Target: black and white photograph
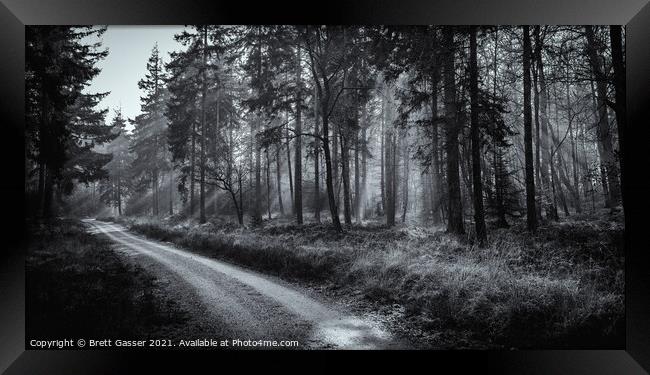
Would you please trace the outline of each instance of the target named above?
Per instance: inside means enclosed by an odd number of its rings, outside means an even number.
[[[28,235],[25,258],[25,348],[31,350],[348,350],[620,349],[626,346],[624,210],[626,178],[640,170],[626,172],[623,161],[626,121],[626,26],[616,25],[244,25],[199,24],[195,25],[25,25],[24,216]]]

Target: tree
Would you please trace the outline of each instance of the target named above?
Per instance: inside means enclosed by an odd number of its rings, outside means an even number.
[[[115,111],[111,125],[116,138],[106,145],[106,152],[112,155],[112,159],[106,166],[109,177],[102,188],[101,196],[103,201],[111,206],[116,207],[120,216],[123,214],[123,203],[130,187],[129,168],[133,160],[132,155],[129,151],[131,140],[130,134],[126,131],[126,119],[122,116],[121,108]]]
[[[385,172],[385,193],[386,197],[384,206],[386,218],[386,224],[388,227],[395,225],[396,197],[397,197],[396,186],[397,188],[396,179],[396,142],[395,127],[393,126],[394,114],[392,89],[386,83],[383,95],[385,98],[385,103],[383,112],[385,128],[385,138],[384,142],[385,152],[385,158],[384,162]]]
[[[455,56],[454,35],[454,31],[452,27],[444,28],[443,35],[443,43],[445,50],[443,57],[444,95],[446,135],[447,171],[448,219],[447,231],[451,233],[460,234],[464,234],[464,227],[460,187],[458,137],[460,128],[457,118],[455,75],[454,56]]]
[[[330,118],[344,88],[344,80],[346,73],[346,69],[350,63],[350,57],[345,49],[342,27],[328,26],[322,26],[316,27],[308,26],[302,32],[303,41],[308,53],[310,70],[317,90],[320,106],[320,111],[322,130],[322,134],[319,138],[322,144],[325,160],[327,194],[332,221],[335,230],[342,231],[336,200],[333,180],[332,153],[330,146]]]
[[[157,44],[153,49],[147,64],[147,73],[138,83],[138,87],[145,92],[145,96],[141,98],[141,114],[131,121],[134,126],[131,148],[131,152],[136,153],[131,168],[132,176],[138,180],[140,190],[146,190],[147,185],[151,186],[152,210],[152,216],[159,216],[159,194],[160,172],[169,169],[165,154],[167,135],[167,122],[165,115],[167,93],[164,84],[166,77],[163,67],[162,59],[159,55]]]
[[[622,33],[622,27],[619,25],[612,25],[610,28],[610,33],[612,62],[614,73],[615,99],[615,103],[612,104],[615,111],[618,134],[620,169],[621,188],[623,205],[625,205],[625,181],[624,183],[625,171],[624,167],[625,143],[626,113],[626,87],[625,70],[624,51]]]
[[[229,42],[230,28],[224,26],[206,25],[194,25],[175,35],[175,39],[186,49],[171,54],[171,60],[166,66],[169,72],[168,85],[170,97],[166,114],[169,120],[169,141],[170,149],[175,166],[180,171],[179,180],[179,189],[184,196],[188,193],[187,183],[189,179],[190,216],[194,216],[195,204],[195,184],[199,182],[199,221],[205,221],[207,213],[206,202],[206,186],[210,187],[214,211],[217,204],[217,186],[208,183],[208,170],[218,157],[217,150],[222,124],[226,119],[224,107],[224,95],[228,72],[226,66],[231,64],[223,57],[233,48]]]
[[[199,82],[198,70],[193,68],[191,57],[188,53],[173,53],[167,67],[169,74],[167,82],[167,86],[170,94],[165,115],[168,121],[168,137],[167,141],[171,155],[171,161],[180,172],[178,188],[185,200],[189,197],[189,209],[190,217],[194,217],[195,201],[195,176],[197,133],[199,114],[197,101]]]
[[[207,135],[206,112],[206,104],[208,84],[207,80],[208,36],[208,26],[203,26],[200,31],[202,39],[201,46],[201,57],[202,63],[200,68],[201,80],[201,93],[200,116],[201,141],[200,166],[200,179],[199,218],[199,223],[204,223],[206,220],[205,207],[206,155],[206,141]]]
[[[31,26],[26,28],[25,41],[25,95],[27,156],[34,166],[34,171],[38,174],[36,194],[37,212],[44,217],[52,216],[53,192],[70,194],[76,182],[86,183],[107,177],[103,168],[110,160],[110,156],[98,154],[93,148],[112,139],[111,127],[104,124],[105,110],[96,110],[97,102],[108,93],[89,94],[82,92],[88,82],[100,73],[97,63],[107,56],[107,50],[100,50],[101,42],[91,43],[85,42],[102,35],[107,28],[63,26]],[[34,175],[30,170],[28,176]]]
[[[525,173],[526,200],[527,216],[527,226],[529,231],[536,231],[537,227],[537,220],[535,196],[535,186],[533,165],[532,142],[532,124],[531,101],[531,80],[530,76],[531,66],[531,58],[532,52],[531,47],[529,26],[523,26],[523,83],[524,91],[523,95],[524,99],[524,119]]]
[[[321,209],[320,204],[320,182],[319,159],[320,144],[319,141],[321,136],[319,129],[319,102],[317,88],[314,84],[313,104],[314,108],[314,144],[313,148],[314,158],[314,213],[316,221],[320,224],[320,213]]]
[[[295,127],[296,139],[294,144],[295,146],[295,165],[294,179],[295,177],[294,188],[295,196],[293,205],[297,224],[303,224],[302,182],[302,104],[302,84],[301,73],[302,69],[301,62],[301,48],[299,42],[296,48],[296,87],[297,85],[295,108],[296,116]]]
[[[228,193],[235,209],[238,221],[240,225],[244,225],[243,192],[243,181],[246,176],[246,169],[243,162],[246,152],[245,148],[246,140],[243,132],[235,132],[243,129],[234,116],[228,117],[227,136],[220,139],[218,147],[220,154],[227,156],[215,159],[210,169],[210,176],[209,183]],[[232,104],[232,97],[228,102]]]
[[[585,32],[587,44],[586,49],[594,78],[596,82],[596,93],[598,120],[597,132],[598,142],[598,150],[601,160],[601,170],[606,179],[609,194],[606,200],[606,207],[612,207],[619,203],[620,197],[620,189],[614,152],[607,108],[607,78],[603,70],[603,60],[599,53],[602,42],[596,37],[593,26],[585,26]]]
[[[275,127],[268,128],[264,123],[270,124],[279,117],[281,112],[287,112],[291,102],[281,98],[287,98],[288,84],[279,82],[279,78],[289,71],[295,72],[296,58],[291,48],[286,48],[288,43],[296,39],[296,35],[291,30],[284,26],[242,26],[235,29],[239,36],[236,48],[243,52],[245,57],[242,63],[242,69],[250,78],[250,87],[252,91],[250,97],[244,101],[244,105],[254,112],[255,116],[254,123],[251,123],[251,142],[255,153],[253,170],[254,176],[254,190],[252,220],[255,225],[261,224],[261,201],[262,197],[261,184],[261,144],[266,143],[264,139],[266,130],[276,133]],[[275,143],[280,143],[282,138],[274,138]]]
[[[415,26],[411,27],[390,27],[380,28],[373,37],[375,41],[373,63],[383,72],[386,79],[391,82],[396,81],[400,76],[405,77],[406,88],[397,90],[399,101],[399,122],[404,125],[415,119],[414,124],[420,128],[429,140],[418,147],[416,155],[431,176],[430,209],[434,225],[440,223],[443,204],[441,153],[439,142],[439,126],[444,119],[438,116],[438,106],[441,66],[441,58],[443,51],[440,41],[440,27],[428,26]],[[384,185],[382,176],[382,197],[384,197]],[[429,116],[423,115],[425,110],[429,110]],[[382,174],[384,160],[382,152]]]
[[[476,236],[480,247],[484,246],[487,239],[486,229],[484,216],[482,183],[481,172],[481,144],[479,124],[478,82],[477,43],[477,26],[470,26],[470,56],[469,60],[470,80],[471,122],[471,135],[473,188],[474,218],[476,230]]]

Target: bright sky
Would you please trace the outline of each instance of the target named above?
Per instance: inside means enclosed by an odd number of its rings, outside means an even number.
[[[113,118],[115,109],[121,107],[124,116],[131,119],[140,113],[140,97],[142,93],[136,84],[146,74],[146,64],[154,45],[158,42],[158,47],[165,63],[169,61],[169,52],[180,49],[181,45],[174,41],[173,36],[183,30],[184,26],[108,26],[107,31],[102,35],[103,47],[109,50],[108,56],[97,65],[102,69],[100,73],[85,90],[91,93],[111,91],[102,101],[98,107],[110,109],[107,115],[107,122]]]

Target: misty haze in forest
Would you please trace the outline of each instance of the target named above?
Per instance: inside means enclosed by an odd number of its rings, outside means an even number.
[[[65,227],[77,236],[88,236],[88,225],[119,225],[139,235],[305,285],[321,285],[323,296],[345,295],[367,310],[380,310],[386,331],[415,347],[487,348],[496,347],[617,347],[623,334],[623,213],[625,98],[624,28],[617,26],[374,26],[194,25],[167,29],[166,40],[137,39],[146,58],[134,63],[144,73],[131,83],[111,72],[112,84],[133,93],[128,99],[93,90],[112,51],[102,41],[113,33],[113,27],[27,26],[26,31],[25,211],[41,252],[54,242],[42,227]],[[45,311],[33,330],[42,329],[55,315],[44,302],[33,296],[33,310]],[[125,114],[118,104],[138,100],[139,112]],[[31,271],[35,275],[48,265],[34,256]],[[140,28],[119,27],[122,35],[142,33]],[[47,284],[45,274],[33,278],[33,288]]]

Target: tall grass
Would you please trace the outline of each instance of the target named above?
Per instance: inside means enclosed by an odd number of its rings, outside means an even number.
[[[30,227],[30,240],[27,251],[26,268],[26,333],[29,338],[50,338],[55,339],[75,337],[138,339],[146,338],[161,327],[185,322],[185,313],[172,301],[157,293],[153,278],[141,269],[122,261],[113,249],[109,240],[87,233],[81,223],[71,220],[58,220]]]
[[[490,247],[479,249],[461,239],[435,230],[420,228],[353,227],[341,235],[322,225],[312,224],[304,226],[280,225],[249,229],[219,222],[197,225],[185,221],[167,222],[141,218],[121,220],[131,229],[154,239],[172,242],[187,249],[290,279],[331,284],[346,290],[359,290],[371,300],[404,306],[410,319],[426,330],[454,330],[466,332],[474,339],[490,347],[619,347],[623,345],[623,282],[622,227],[607,220],[581,220],[546,225],[533,237],[520,227],[491,231]]]

